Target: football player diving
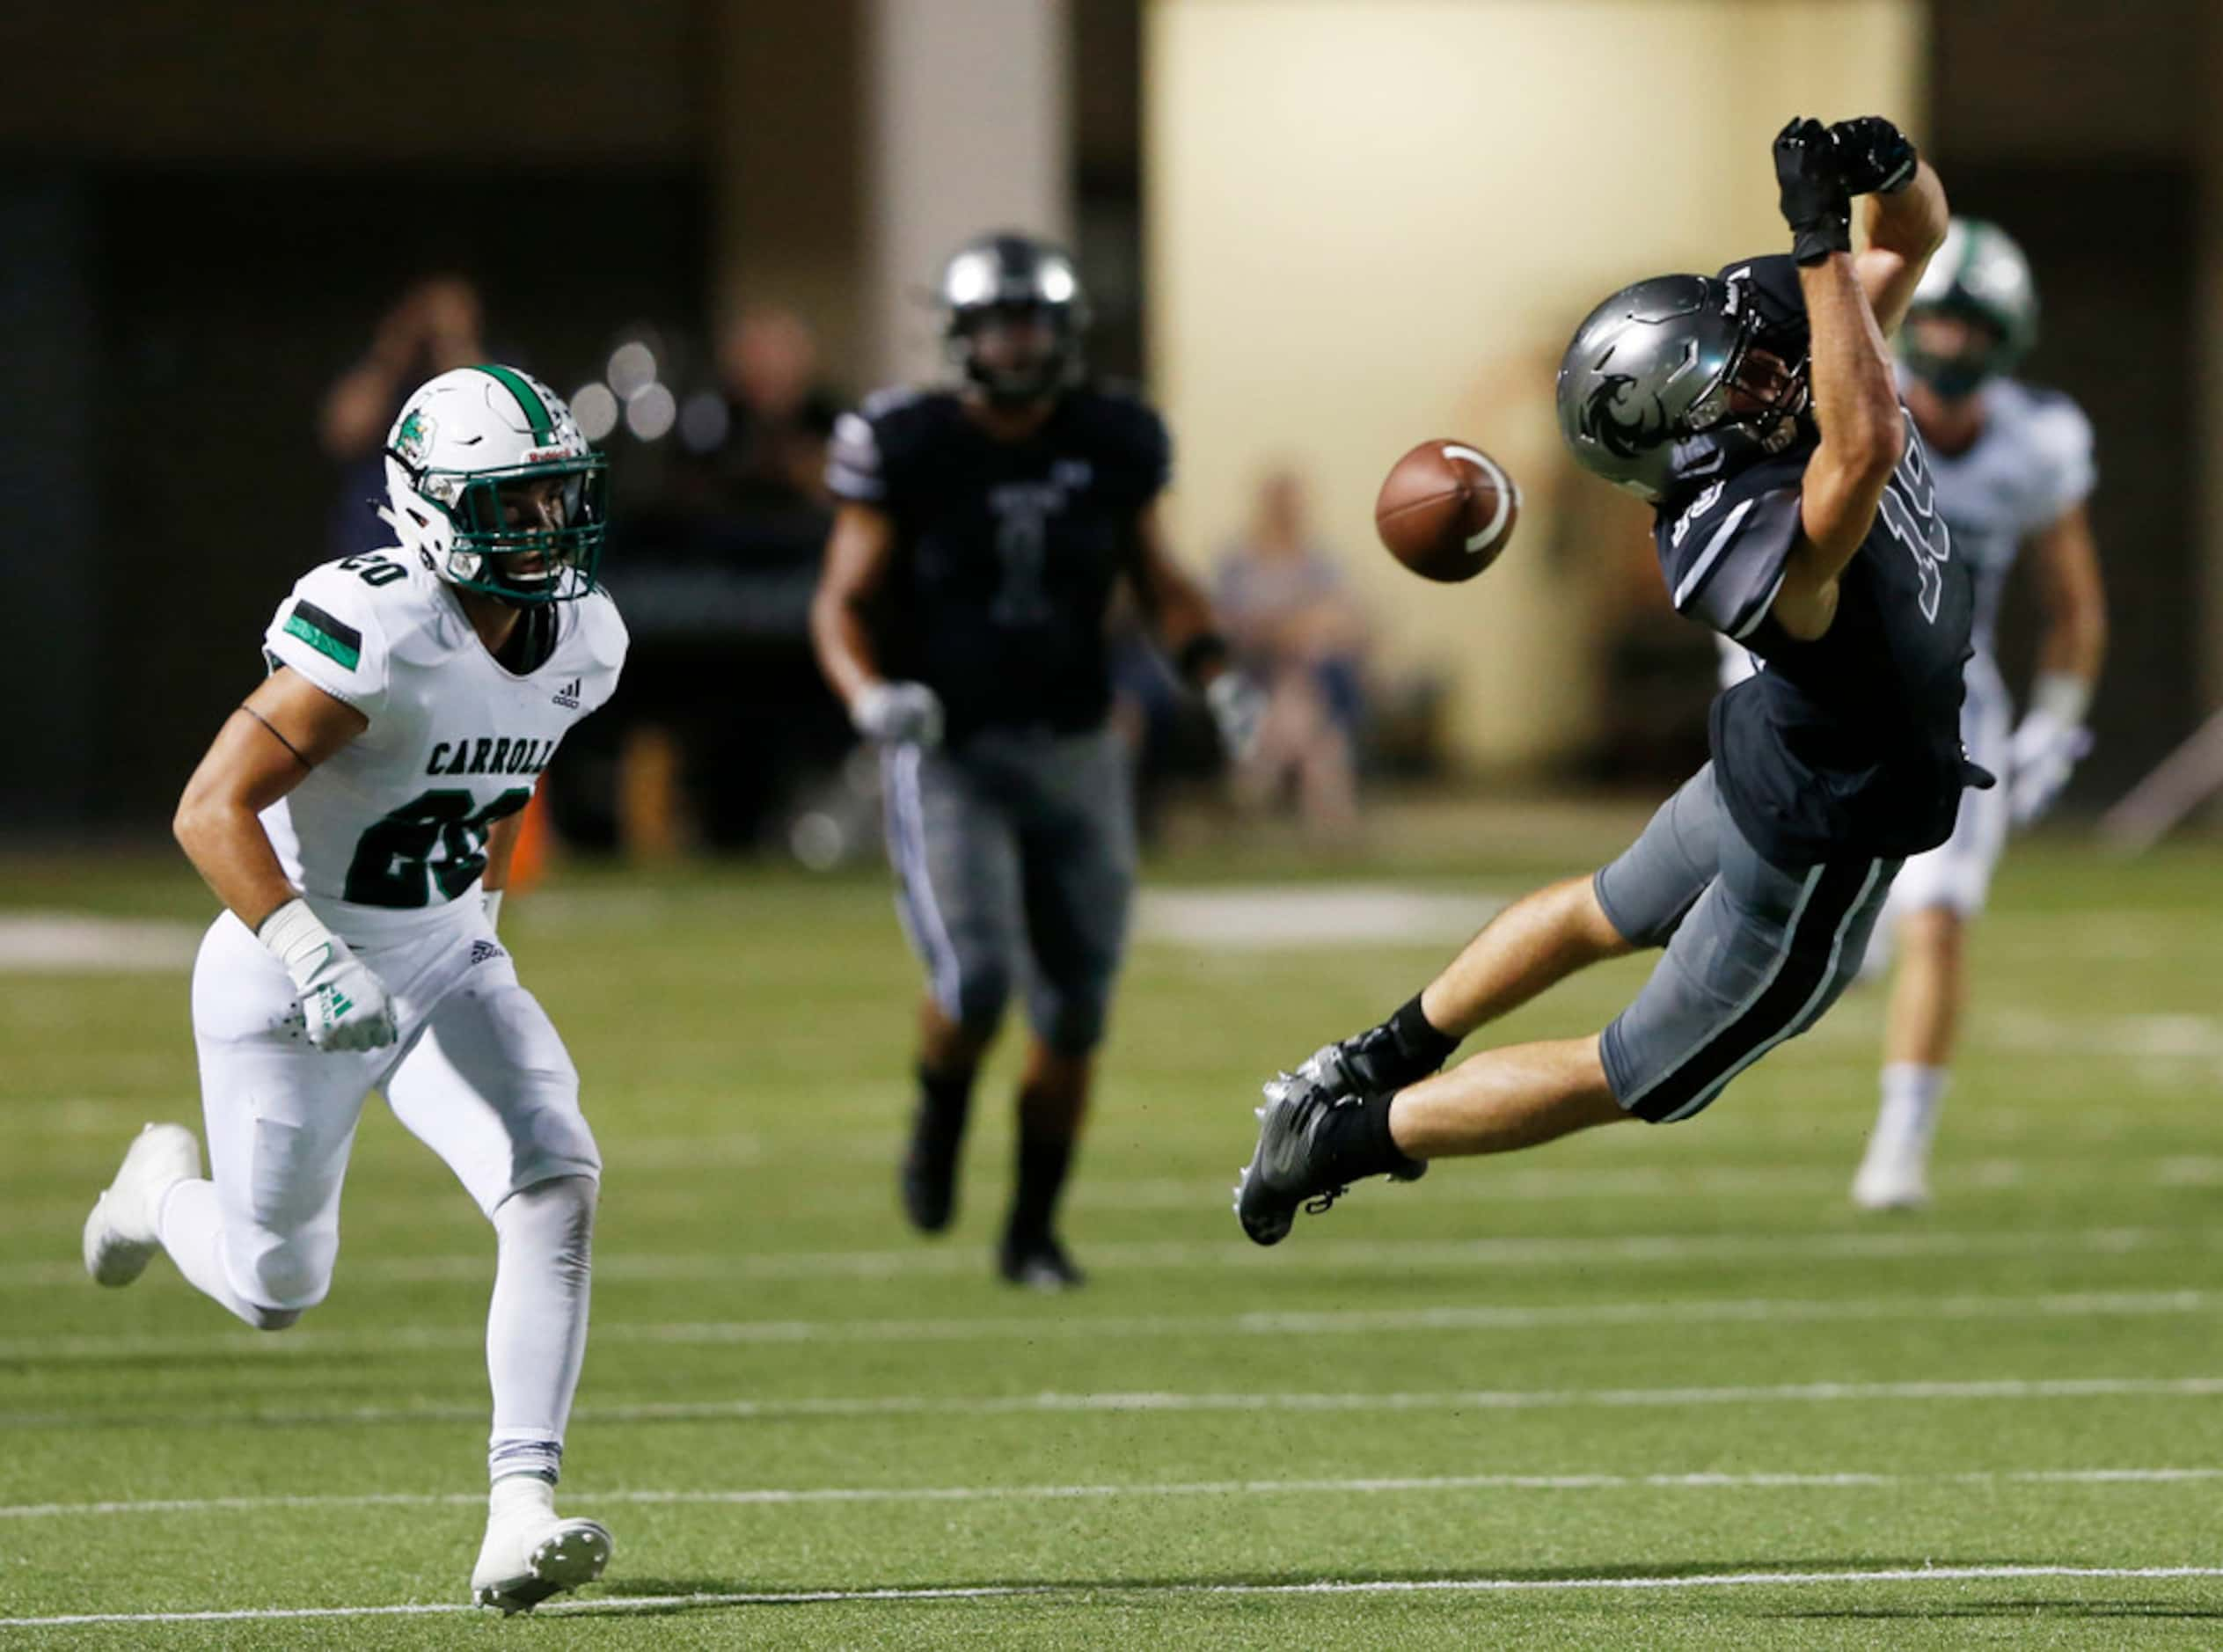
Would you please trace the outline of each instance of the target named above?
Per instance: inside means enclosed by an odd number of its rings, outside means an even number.
[[[1489,924],[1439,976],[1380,1025],[1325,1048],[1267,1086],[1256,1150],[1236,1192],[1236,1212],[1249,1239],[1271,1246],[1365,1175],[1416,1179],[1433,1159],[1513,1151],[1628,1118],[1663,1123],[1693,1117],[1768,1049],[1814,1025],[1851,980],[1900,861],[1949,837],[1965,786],[1992,779],[1963,757],[1959,720],[1971,622],[1971,581],[1938,515],[1927,456],[1898,398],[1888,344],[1949,224],[1942,186],[1894,125],[1870,116],[1836,124],[1795,119],[1773,140],[1774,168],[1791,254],[1742,259],[1715,276],[1659,275],[1612,294],[1583,320],[1563,355],[1556,387],[1561,433],[1579,464],[1654,506],[1656,546],[1674,607],[1759,654],[1768,669],[1716,699],[1710,716],[1711,759],[1665,803],[1628,851],[1600,870],[1527,895]],[[1599,1034],[1489,1049],[1439,1072],[1463,1038],[1581,967],[1641,947],[1667,949],[1634,1000]],[[1866,248],[1852,252],[1851,200],[1866,197]]]
[[[1927,1165],[1965,996],[1963,935],[1983,907],[2010,827],[2029,825],[2051,807],[2089,743],[2084,719],[2106,650],[2106,598],[2086,503],[2095,479],[2091,426],[2072,400],[2009,376],[2037,339],[2038,303],[2029,264],[2013,240],[1988,222],[1956,218],[1916,290],[1898,340],[1902,393],[1930,457],[1939,512],[1974,581],[1974,654],[1967,669],[1962,736],[1972,760],[2004,778],[2002,786],[1965,793],[1949,839],[1908,859],[1894,884],[1869,958],[1898,954],[1884,1031],[1880,1109],[1851,1191],[1855,1203],[1872,1210],[1920,1207],[1929,1201]],[[2004,589],[2018,557],[2037,574],[2045,618],[2034,687],[2019,724],[1995,657],[1993,639]],[[1751,655],[1722,639],[1724,687],[1751,673]]]
[[[442,372],[412,395],[386,439],[384,517],[395,546],[312,569],[279,606],[263,638],[267,675],[223,724],[186,786],[173,822],[178,842],[226,909],[206,932],[193,974],[192,1008],[210,1165],[205,1180],[194,1134],[177,1123],[147,1125],[86,1220],[84,1261],[99,1284],[127,1285],[163,1250],[191,1283],[254,1328],[281,1331],[325,1299],[336,1261],[340,1192],[362,1103],[375,1087],[403,1124],[446,1163],[491,1222],[498,1241],[486,1348],[493,1403],[488,1521],[470,1587],[477,1603],[512,1613],[602,1574],[611,1535],[595,1521],[559,1518],[552,1500],[583,1353],[600,1160],[564,1044],[496,938],[495,922],[523,808],[567,729],[612,694],[626,650],[626,630],[596,575],[605,534],[603,466],[561,401],[525,373],[490,364]]]
[[[1014,990],[1023,989],[1032,1037],[1019,1086],[1016,1178],[997,1261],[1006,1281],[1050,1290],[1082,1283],[1055,1229],[1123,947],[1137,861],[1127,754],[1106,723],[1112,702],[1106,614],[1122,588],[1130,589],[1182,676],[1204,696],[1230,751],[1247,749],[1262,706],[1258,691],[1232,669],[1204,596],[1168,554],[1156,502],[1169,477],[1169,437],[1150,406],[1082,379],[1086,301],[1067,254],[1030,237],[983,235],[951,257],[939,283],[947,351],[962,376],[955,389],[883,391],[837,421],[827,471],[838,508],[811,618],[819,663],[863,735],[881,746],[888,841],[903,923],[928,976],[919,1020],[916,1109],[899,1188],[906,1216],[921,1232],[941,1232],[953,1219],[960,1152],[976,1074]]]

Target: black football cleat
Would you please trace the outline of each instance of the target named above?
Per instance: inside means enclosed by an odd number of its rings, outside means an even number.
[[[1086,1274],[1071,1261],[1056,1238],[1049,1234],[1023,1238],[1007,1232],[998,1250],[998,1273],[1008,1283],[1050,1293],[1079,1289],[1086,1283]]]
[[[940,1117],[922,1100],[915,1115],[911,1139],[900,1167],[899,1181],[903,1209],[912,1225],[925,1234],[937,1234],[947,1229],[954,1213],[956,1184],[962,1126]]]
[[[1426,1173],[1427,1163],[1395,1154],[1368,1162],[1355,1156],[1349,1125],[1369,1098],[1363,1085],[1352,1084],[1345,1045],[1331,1045],[1314,1054],[1294,1074],[1283,1073],[1264,1086],[1265,1105],[1254,1110],[1260,1122],[1259,1144],[1235,1190],[1234,1210],[1247,1236],[1260,1246],[1272,1246],[1286,1237],[1300,1208],[1311,1214],[1325,1213],[1360,1174],[1386,1173],[1400,1181],[1415,1181]]]

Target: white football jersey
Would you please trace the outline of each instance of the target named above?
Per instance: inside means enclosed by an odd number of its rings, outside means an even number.
[[[614,602],[602,590],[551,609],[559,632],[549,657],[527,676],[513,675],[483,647],[454,593],[416,560],[393,550],[322,565],[303,577],[272,619],[264,645],[272,669],[285,665],[364,714],[369,727],[260,816],[287,874],[344,938],[351,914],[365,918],[440,908],[473,890],[484,868],[486,835],[493,823],[522,809],[566,732],[615,691],[628,639]]]
[[[2007,579],[2022,544],[2086,500],[2096,483],[2092,427],[2073,401],[2064,396],[2001,377],[1990,382],[1979,392],[1985,413],[1982,431],[1973,446],[1954,457],[1927,448],[1938,511],[1949,527],[1952,555],[1969,563],[1976,588],[1972,642],[1979,653],[1990,654]]]

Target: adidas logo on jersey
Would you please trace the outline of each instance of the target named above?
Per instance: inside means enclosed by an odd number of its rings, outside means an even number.
[[[483,939],[475,939],[471,946],[468,961],[468,966],[475,966],[508,955],[498,944]]]
[[[574,679],[555,692],[552,698],[554,705],[568,710],[578,710],[581,704],[581,679]]]

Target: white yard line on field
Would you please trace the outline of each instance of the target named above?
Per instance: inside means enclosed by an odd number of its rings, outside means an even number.
[[[1586,1408],[1661,1409],[1762,1404],[1887,1403],[1960,1400],[2015,1402],[2125,1398],[2203,1400],[2223,1396],[2223,1376],[2179,1378],[2000,1378],[1608,1389],[1212,1393],[1152,1391],[1062,1392],[984,1395],[881,1394],[579,1405],[574,1418],[605,1424],[759,1420],[788,1421],[922,1416],[990,1416],[1274,1412],[1354,1414]],[[195,1426],[335,1426],[483,1420],[486,1406],[477,1401],[386,1407],[195,1408],[187,1419]],[[104,1420],[61,1412],[0,1412],[0,1428],[48,1429],[102,1425]],[[105,1420],[122,1427],[135,1420],[126,1415]]]
[[[596,1344],[674,1344],[922,1343],[1078,1339],[1342,1336],[1396,1333],[1533,1331],[1651,1324],[1816,1323],[1890,1321],[1951,1322],[2000,1319],[2185,1315],[2212,1312],[2221,1298],[2212,1291],[2178,1290],[2007,1295],[1975,1293],[1940,1297],[1686,1298],[1537,1305],[1447,1305],[1403,1309],[1116,1316],[1079,1314],[1053,1318],[1027,1315],[939,1319],[755,1319],[603,1323],[594,1329]],[[481,1326],[457,1325],[257,1336],[241,1334],[72,1335],[0,1341],[0,1362],[117,1355],[284,1356],[289,1353],[372,1352],[476,1346],[485,1339]]]
[[[1868,1229],[1858,1232],[1488,1238],[1451,1241],[1327,1239],[1305,1243],[1267,1260],[1248,1241],[1104,1241],[1091,1245],[1087,1259],[1108,1268],[1173,1270],[1266,1264],[1279,1271],[1330,1271],[1353,1268],[1588,1267],[1611,1262],[1853,1261],[2044,1254],[2129,1254],[2158,1249],[2223,1246],[2223,1234],[2188,1228],[2098,1227],[1972,1232]],[[976,1255],[926,1246],[892,1250],[825,1250],[727,1255],[710,1251],[676,1254],[598,1251],[594,1261],[597,1279],[606,1282],[764,1282],[830,1278],[878,1279],[974,1275],[981,1266]],[[347,1283],[458,1282],[481,1286],[492,1276],[491,1246],[467,1252],[424,1256],[349,1258],[341,1264]],[[71,1261],[0,1263],[0,1287],[81,1288],[86,1280],[81,1262]]]
[[[1961,1486],[2185,1484],[2223,1480],[2223,1466],[1960,1472],[1926,1474],[1881,1473],[1500,1473],[1467,1475],[949,1487],[857,1487],[569,1490],[571,1502],[583,1505],[689,1505],[778,1506],[852,1503],[1042,1502],[1329,1494],[1371,1495],[1493,1490],[1539,1491],[1852,1489]],[[377,1507],[478,1506],[485,1502],[484,1492],[237,1496],[0,1505],[0,1520]]]
[[[1096,1601],[1110,1596],[1122,1598],[1678,1590],[2051,1580],[2190,1581],[2223,1578],[2223,1567],[2188,1566],[2107,1567],[2037,1564],[1929,1567],[1898,1569],[1555,1577],[1324,1580],[1299,1583],[1214,1582],[1137,1583],[1112,1579],[1101,1582],[689,1594],[565,1601],[540,1608],[539,1615],[590,1615],[759,1605],[901,1603],[1011,1599]],[[0,1619],[0,1628],[40,1628],[113,1624],[235,1622],[462,1614],[481,1610],[466,1604],[443,1602],[353,1606],[75,1614]]]
[[[1482,1189],[1495,1204],[1656,1199],[1679,1202],[1778,1197],[1826,1200],[1833,1210],[1846,1184],[1846,1172],[1833,1157],[1828,1163],[1736,1166],[1655,1165],[1491,1171]],[[2223,1184],[2223,1157],[2175,1155],[2133,1159],[2082,1151],[2072,1159],[2036,1160],[2001,1158],[1964,1161],[1935,1177],[1942,1191],[1957,1200],[2011,1192],[2040,1183],[2052,1191],[2117,1191]],[[1225,1212],[1237,1171],[1232,1160],[1226,1175],[1217,1177],[1096,1177],[1082,1180],[1073,1193],[1076,1210],[1101,1212]],[[828,1188],[820,1178],[799,1180],[784,1175],[749,1188],[750,1203],[767,1221],[785,1220],[790,1198],[796,1219],[821,1222],[885,1212],[889,1197],[876,1183],[845,1176]],[[22,1198],[0,1213],[0,1237],[36,1235],[42,1248],[51,1248],[55,1234],[77,1232],[99,1182],[89,1174],[83,1196]],[[727,1217],[738,1191],[706,1182],[658,1190],[651,1201],[659,1217]],[[482,1219],[469,1202],[459,1198],[409,1211],[410,1230],[484,1233]],[[364,1248],[363,1232],[390,1225],[373,1210],[355,1218],[353,1249]],[[747,1167],[753,1174],[775,1166],[768,1163]],[[0,1272],[0,1285],[14,1282],[15,1275]]]

